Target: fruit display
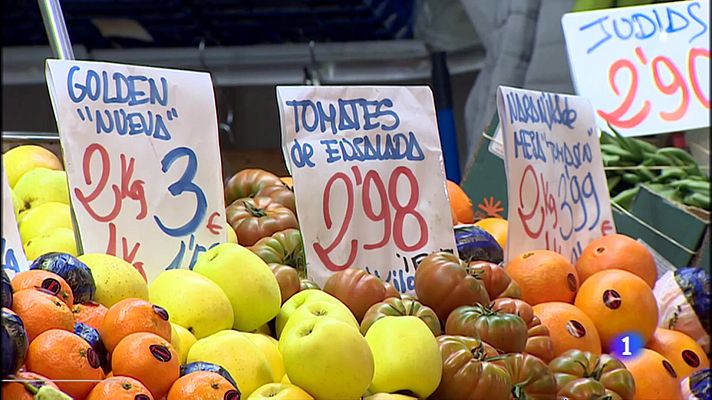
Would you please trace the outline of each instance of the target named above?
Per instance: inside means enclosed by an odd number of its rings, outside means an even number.
[[[454,238],[459,252],[434,251],[421,259],[415,272],[413,293],[399,293],[392,285],[357,267],[333,273],[321,288],[308,279],[305,251],[290,180],[260,169],[246,169],[227,179],[225,189],[226,223],[236,237],[201,253],[192,269],[166,269],[149,283],[141,269],[113,255],[71,251],[63,241],[49,242],[33,257],[29,270],[2,277],[2,398],[31,399],[43,394],[78,400],[204,400],[406,400],[410,399],[475,400],[671,400],[709,396],[709,277],[703,269],[687,268],[659,275],[651,252],[633,238],[613,233],[590,242],[574,265],[559,253],[539,248],[516,255],[504,263],[508,222],[496,218],[474,221],[471,202],[457,185],[448,184]],[[29,201],[21,190],[18,204],[20,230],[27,236],[26,250],[43,233],[68,228],[61,193]],[[16,162],[11,181],[18,185],[29,179],[55,179],[62,166],[42,150],[33,148],[10,151],[3,157],[6,163],[21,153],[39,165]]]

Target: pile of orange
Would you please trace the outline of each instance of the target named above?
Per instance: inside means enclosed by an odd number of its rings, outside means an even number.
[[[572,348],[599,354],[613,351],[615,341],[627,334],[636,334],[643,339],[645,349],[629,358],[616,354],[631,372],[636,382],[637,399],[681,399],[680,382],[695,372],[709,367],[709,359],[700,345],[684,333],[658,327],[658,306],[652,290],[657,278],[657,271],[653,257],[644,245],[625,235],[614,234],[591,241],[574,265],[557,253],[545,250],[527,252],[511,259],[504,268],[521,289],[522,299],[532,305],[534,313],[548,329],[552,340],[555,357]]]
[[[122,300],[108,309],[102,305],[93,302],[74,304],[71,289],[62,278],[52,272],[31,270],[19,273],[11,280],[14,288],[12,309],[23,322],[29,342],[24,364],[14,378],[34,381],[41,385],[49,385],[78,400],[137,400],[238,399],[240,393],[230,382],[215,372],[194,372],[180,377],[180,356],[171,344],[172,328],[165,310],[144,300],[132,298]],[[2,399],[31,400],[35,394],[27,385],[19,382],[8,382],[2,384]],[[75,324],[80,322],[97,330],[108,354],[102,354],[80,335],[75,333]]]

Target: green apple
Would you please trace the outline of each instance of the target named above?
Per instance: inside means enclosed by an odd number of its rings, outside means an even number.
[[[7,151],[3,155],[3,169],[5,169],[10,187],[14,187],[19,179],[27,172],[33,169],[41,167],[54,170],[63,170],[62,164],[58,157],[51,151],[40,146],[34,145],[19,145]]]
[[[418,400],[417,397],[408,396],[403,394],[393,393],[376,393],[363,397],[363,400]]]
[[[18,219],[20,214],[20,211],[23,207],[22,201],[19,198],[15,193],[13,189],[10,189],[11,197],[14,211],[16,219]]]
[[[281,353],[278,348],[278,343],[273,337],[258,333],[239,332],[242,334],[255,344],[263,353],[273,374],[272,382],[280,382],[285,374],[285,369]]]
[[[27,241],[23,246],[28,260],[33,260],[44,254],[52,252],[61,252],[70,254],[74,256],[78,256],[74,233],[73,229],[62,227],[54,228]]]
[[[174,347],[180,356],[181,364],[186,364],[188,352],[192,346],[197,340],[191,332],[185,328],[173,322],[170,322],[172,330],[171,343]]]
[[[209,279],[193,271],[184,269],[174,269],[161,272],[149,286],[149,301],[164,308],[168,311],[170,321],[185,328],[198,339],[207,337],[215,333],[233,327],[233,311],[229,300],[220,287]]]
[[[22,242],[25,243],[32,239],[45,233],[54,228],[64,228],[73,229],[70,206],[66,204],[57,202],[49,202],[38,206],[22,213],[19,222],[19,231]]]
[[[317,400],[332,400],[337,399],[346,400],[359,399],[369,386],[374,375],[374,358],[366,341],[357,328],[347,323],[335,319],[323,318],[315,318],[300,321],[280,339],[283,340],[282,353],[287,374],[291,383],[305,390]]]
[[[282,330],[280,338],[280,349],[282,348],[283,338],[288,337],[288,332],[302,320],[320,318],[336,319],[349,324],[358,329],[359,327],[357,320],[347,307],[346,309],[335,302],[325,301],[318,301],[304,304],[293,312]]]
[[[314,289],[306,289],[308,290],[303,290],[290,297],[282,306],[279,313],[276,318],[275,323],[276,336],[279,338],[284,327],[291,315],[299,308],[306,304],[313,302],[325,301],[332,302],[341,306],[346,312],[351,313],[350,309],[334,296],[320,290]]]
[[[266,358],[258,346],[242,333],[230,330],[224,330],[199,340],[190,348],[187,363],[199,361],[210,362],[221,366],[227,370],[234,379],[244,398],[249,397],[251,393],[261,386],[272,382],[273,375]]]
[[[302,389],[297,386],[292,384],[276,383],[270,383],[260,387],[251,394],[246,400],[314,400],[314,398]]]
[[[251,331],[265,324],[276,316],[280,312],[281,298],[280,289],[276,278],[267,265],[261,258],[246,248],[234,243],[223,243],[200,255],[193,269],[194,271],[207,277],[220,286],[227,296],[232,306],[234,315],[233,328],[242,331]]]
[[[373,393],[383,392],[388,393],[402,391],[409,391],[421,398],[427,398],[436,390],[440,382],[442,373],[442,359],[438,344],[433,334],[424,321],[414,316],[388,316],[376,321],[369,329],[365,337],[374,356],[375,366],[375,372],[369,391]]]
[[[21,204],[20,212],[24,211],[48,202],[56,202],[69,204],[69,195],[66,171],[47,169],[49,168],[35,168],[25,173],[17,182],[13,189]]]
[[[94,300],[108,308],[121,300],[129,298],[137,298],[149,300],[148,289],[147,285],[142,276],[133,265],[120,258],[111,255],[98,253],[90,253],[79,256],[78,259],[87,265],[91,271],[95,282],[96,288]]]

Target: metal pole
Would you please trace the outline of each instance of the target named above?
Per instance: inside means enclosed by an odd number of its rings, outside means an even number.
[[[75,60],[73,50],[64,19],[59,0],[38,0],[39,7],[41,12],[49,43],[56,58],[68,60]]]

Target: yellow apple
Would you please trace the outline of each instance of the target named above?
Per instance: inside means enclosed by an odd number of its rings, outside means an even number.
[[[284,327],[291,315],[299,308],[308,303],[323,301],[333,302],[341,307],[349,313],[351,313],[350,309],[334,296],[320,290],[314,289],[306,289],[308,290],[303,290],[290,297],[282,306],[279,313],[276,318],[275,323],[276,336],[279,338]]]
[[[438,344],[432,332],[421,318],[413,316],[388,316],[378,320],[370,327],[365,336],[374,357],[375,367],[375,372],[369,391],[373,393],[383,392],[388,393],[402,391],[409,391],[421,398],[427,398],[436,390],[440,382],[442,373],[442,359]]]
[[[198,339],[207,337],[215,333],[233,327],[233,314],[232,307],[227,297],[220,287],[209,279],[193,271],[184,269],[174,269],[162,272],[154,279],[149,288],[149,301],[166,309],[169,314],[169,320],[185,328]]]
[[[186,364],[188,352],[192,346],[197,340],[191,332],[185,328],[173,322],[170,322],[172,330],[171,342],[176,350],[179,354],[181,362],[181,364]]]
[[[285,374],[280,382],[280,383],[287,384],[291,384],[291,380],[290,382],[288,375],[285,372]]]
[[[225,228],[227,235],[227,242],[237,244],[238,242],[237,236],[235,231],[230,225],[226,223]]]
[[[280,382],[285,374],[285,369],[281,353],[278,348],[278,343],[275,339],[263,334],[257,333],[253,333],[239,332],[250,340],[261,350],[265,357],[272,372],[272,382]]]
[[[20,202],[21,206],[20,212],[24,211],[48,202],[57,202],[69,204],[69,192],[66,172],[44,168],[36,168],[27,172],[18,180],[13,189]]]
[[[24,243],[55,228],[64,228],[73,229],[71,218],[71,213],[69,205],[57,202],[49,202],[33,208],[23,213],[19,222],[19,231],[22,242]]]
[[[270,383],[260,387],[251,394],[246,400],[314,400],[314,398],[302,389],[295,385],[280,383]]]
[[[418,400],[418,398],[401,394],[395,393],[376,393],[371,395],[363,397],[363,400]]]
[[[282,348],[283,338],[287,336],[289,331],[299,324],[302,320],[311,319],[335,319],[346,323],[358,329],[359,325],[353,314],[349,310],[344,308],[333,302],[325,301],[319,301],[304,304],[293,312],[282,330],[280,338],[280,349]]]
[[[374,375],[374,359],[368,344],[357,328],[347,323],[333,319],[316,318],[301,321],[283,336],[282,353],[287,373],[291,382],[303,389],[318,400],[358,400],[369,386]]]
[[[261,326],[254,330],[250,331],[252,333],[261,333],[271,337],[272,335],[271,328],[270,330],[269,324],[265,324]]]
[[[207,277],[220,286],[227,296],[232,306],[234,316],[233,329],[249,332],[265,324],[276,316],[280,312],[281,298],[280,289],[277,280],[267,265],[261,258],[245,247],[232,243],[223,243],[200,255],[193,269],[194,271]]]
[[[17,195],[15,193],[13,189],[10,189],[11,197],[14,211],[16,219],[18,219],[20,214],[20,210],[23,209],[23,205],[21,201]]]
[[[230,330],[225,330],[197,341],[191,348],[188,355],[188,363],[199,361],[210,362],[221,366],[227,370],[234,379],[244,398],[248,398],[253,391],[265,384],[272,382],[272,372],[265,357],[260,348],[256,345],[242,333]]]
[[[120,258],[111,255],[98,253],[90,253],[79,256],[78,259],[86,264],[91,271],[96,285],[96,290],[94,300],[108,308],[121,300],[129,298],[137,298],[149,300],[148,287],[142,276],[134,266]]]
[[[31,170],[40,167],[56,170],[62,170],[63,166],[58,157],[51,151],[40,146],[32,145],[20,145],[9,150],[3,154],[3,168],[6,170],[9,186],[13,188],[22,175]]]
[[[60,227],[54,228],[27,241],[23,246],[28,260],[33,260],[44,254],[52,252],[60,252],[70,254],[75,257],[78,256],[74,233],[71,228]]]

